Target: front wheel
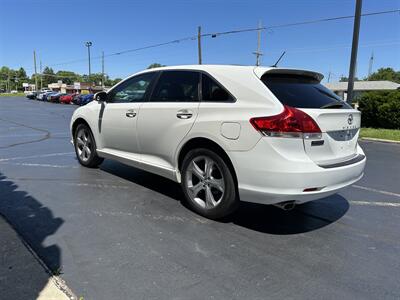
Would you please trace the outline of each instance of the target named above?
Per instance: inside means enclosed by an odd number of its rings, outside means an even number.
[[[182,188],[189,207],[201,215],[211,219],[220,219],[232,213],[237,207],[239,202],[237,197],[235,181],[229,168],[226,163],[219,155],[212,151],[207,149],[195,149],[188,152],[183,161],[182,168]]]
[[[96,167],[103,162],[103,158],[99,157],[96,152],[96,146],[94,138],[92,133],[89,127],[85,124],[79,124],[75,132],[74,138],[74,142],[75,150],[77,158],[81,165],[91,168],[95,168]]]

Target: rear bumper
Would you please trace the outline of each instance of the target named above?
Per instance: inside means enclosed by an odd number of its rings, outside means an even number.
[[[242,201],[266,204],[273,204],[285,201],[295,201],[299,204],[318,199],[334,194],[340,190],[354,183],[362,178],[366,162],[366,159],[361,148],[357,146],[358,157],[363,159],[356,160],[352,163],[327,168],[319,166],[306,155],[302,146],[293,141],[288,140],[287,143],[293,143],[283,151],[281,146],[275,148],[274,141],[262,139],[252,150],[245,152],[229,152],[238,180],[239,196]],[[317,188],[317,190],[306,192],[303,190]]]

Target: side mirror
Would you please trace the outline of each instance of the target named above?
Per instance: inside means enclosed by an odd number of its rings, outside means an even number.
[[[108,97],[107,98],[107,93],[103,91],[99,92],[94,95],[94,99],[99,102],[106,102]]]

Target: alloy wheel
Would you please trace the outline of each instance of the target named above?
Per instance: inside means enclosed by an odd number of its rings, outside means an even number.
[[[207,156],[198,156],[193,159],[188,166],[186,172],[186,185],[188,193],[192,201],[193,201],[203,208],[210,209],[215,207],[223,200],[225,189],[225,184],[222,171],[214,160]]]
[[[76,150],[77,148],[78,155],[81,160],[81,161],[86,162],[90,159],[93,147],[91,136],[89,132],[86,128],[81,128],[78,132],[76,136]]]

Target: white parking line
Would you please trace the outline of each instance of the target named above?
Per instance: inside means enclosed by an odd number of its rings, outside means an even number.
[[[391,196],[400,197],[400,194],[397,194],[395,193],[382,190],[380,190],[372,188],[356,185],[352,185],[352,187],[368,191],[379,193]]]
[[[34,133],[30,134],[10,134],[0,135],[0,138],[6,137],[4,138],[21,137],[32,137],[41,136],[44,134],[42,133]],[[59,136],[68,135],[69,137],[69,132],[59,132],[57,133],[51,133],[52,138],[53,137],[55,136]]]
[[[35,167],[41,167],[58,168],[79,168],[78,166],[64,165],[43,164],[33,163],[16,163],[4,162],[0,161],[0,163],[10,165],[20,166]]]
[[[6,158],[0,159],[0,162],[5,161],[10,161],[24,159],[38,158],[49,157],[56,156],[71,155],[76,153],[74,152],[65,152],[63,153],[56,153],[48,154],[36,155],[20,157]]]
[[[378,206],[395,207],[400,207],[400,203],[386,202],[377,202],[359,201],[354,201],[350,200],[349,202],[354,205],[369,206]]]
[[[86,187],[103,188],[120,189],[127,189],[131,188],[130,186],[122,185],[116,185],[102,184],[84,183],[62,183],[65,185],[71,186]]]

